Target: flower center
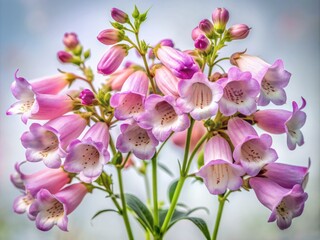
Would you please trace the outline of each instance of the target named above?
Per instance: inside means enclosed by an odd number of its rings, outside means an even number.
[[[169,124],[173,122],[177,119],[177,115],[175,111],[171,105],[165,101],[163,101],[156,104],[155,109],[158,113],[159,118],[160,120],[160,124],[163,125]]]
[[[132,128],[128,133],[128,138],[129,142],[135,146],[136,147],[149,144],[150,143],[150,139],[147,133],[147,131],[137,126],[137,127]]]
[[[245,96],[245,94],[242,89],[240,85],[239,87],[239,83],[235,82],[232,82],[228,84],[227,85],[224,89],[224,95],[228,100],[233,102],[237,104],[238,105],[244,102]]]
[[[50,131],[45,131],[43,139],[44,139],[43,143],[44,145],[44,149],[42,149],[39,153],[43,158],[47,157],[50,152],[53,151],[57,150],[59,146],[59,141],[58,137],[54,133]]]
[[[192,90],[193,90],[190,97],[192,97],[192,101],[194,105],[195,106],[202,109],[210,104],[212,100],[212,93],[210,88],[204,84],[202,83],[196,83],[192,85]]]
[[[275,89],[273,85],[272,85],[264,78],[261,83],[261,86],[265,93],[268,95],[272,92],[275,92]]]
[[[226,164],[216,164],[218,165],[213,165],[211,166],[212,170],[212,176],[216,177],[215,178],[215,183],[218,184],[226,178],[224,177],[228,177],[228,168]]]
[[[124,97],[122,102],[122,106],[127,114],[134,115],[135,115],[142,112],[144,109],[143,107],[142,96],[137,94],[131,93],[131,94],[129,93]]]
[[[242,156],[246,161],[251,162],[258,162],[262,160],[263,156],[262,149],[261,149],[255,144],[251,141],[249,140],[241,146],[241,150]]]
[[[82,153],[79,156],[79,163],[80,161],[82,165],[84,169],[85,169],[91,165],[92,166],[93,166],[100,161],[99,160],[100,155],[98,150],[94,146],[87,144],[83,144],[76,150]]]
[[[288,218],[290,218],[290,214],[287,207],[285,202],[282,200],[278,206],[277,205],[276,210],[279,216],[284,220]]]
[[[51,203],[53,204],[48,206],[50,207],[45,210],[46,212],[46,216],[48,220],[54,218],[52,219],[58,218],[63,216],[64,214],[63,204],[56,200],[55,201]]]
[[[33,105],[35,100],[33,99],[30,99],[22,101],[20,107],[19,106],[19,111],[23,113],[31,111],[31,109]]]

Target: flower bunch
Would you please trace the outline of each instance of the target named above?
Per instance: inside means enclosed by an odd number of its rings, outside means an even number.
[[[245,39],[251,30],[246,24],[237,24],[228,28],[229,12],[223,8],[218,8],[212,12],[212,19],[203,19],[190,35],[194,41],[194,49],[182,51],[177,49],[171,39],[164,39],[152,46],[139,38],[140,26],[147,18],[147,12],[141,13],[136,6],[131,16],[116,7],[111,10],[112,28],[103,30],[98,34],[97,39],[108,48],[97,65],[97,72],[106,78],[98,90],[94,84],[94,71],[85,62],[90,56],[90,50],[84,51],[76,33],[66,33],[63,39],[65,49],[56,55],[63,64],[70,64],[78,68],[82,74],[62,71],[57,75],[29,81],[19,75],[17,70],[11,89],[14,96],[18,101],[9,108],[7,115],[20,114],[25,125],[29,119],[36,120],[21,137],[21,142],[26,151],[25,158],[27,162],[44,162],[44,169],[32,174],[26,174],[20,169],[23,163],[17,163],[10,180],[22,193],[14,202],[14,212],[27,214],[30,220],[35,220],[38,229],[46,231],[56,225],[66,232],[68,222],[67,215],[77,208],[86,194],[98,190],[104,191],[116,206],[114,210],[123,217],[129,239],[134,239],[128,215],[128,207],[144,229],[148,238],[152,235],[156,239],[162,239],[171,226],[180,220],[187,219],[196,224],[207,239],[216,239],[223,207],[231,192],[253,189],[259,201],[272,212],[269,221],[276,221],[280,229],[286,229],[291,225],[292,219],[301,215],[308,195],[305,191],[309,167],[294,166],[278,162],[278,154],[272,143],[272,134],[286,134],[288,149],[293,150],[304,143],[302,128],[306,120],[304,109],[306,102],[303,97],[301,106],[293,100],[291,111],[282,109],[268,109],[269,104],[283,105],[288,101],[284,88],[288,85],[291,75],[285,68],[282,59],[270,64],[258,57],[242,52],[236,52],[230,57],[220,57],[223,48],[232,41]],[[179,195],[188,177],[204,183],[210,194],[217,195],[220,202],[216,225],[211,236],[204,220],[189,216],[195,210],[187,210],[178,206]],[[158,203],[157,167],[171,173],[170,169],[158,162],[159,153],[170,138],[179,147],[185,148],[183,159],[179,161],[180,177],[168,187],[170,202],[167,208]],[[130,167],[145,176],[150,165],[152,169],[152,204],[145,205],[137,196],[125,193],[122,178],[123,170]],[[105,168],[106,164],[112,166],[117,170],[120,194],[115,193],[113,188],[114,180]],[[119,67],[131,50],[137,52],[143,64],[126,62],[123,68]],[[228,59],[232,65],[226,72],[219,63]],[[76,81],[85,82],[86,88],[74,89],[72,84]],[[198,155],[197,171],[190,174],[190,167]],[[259,135],[256,127],[267,132]],[[150,203],[150,189],[146,189]],[[95,217],[108,210],[101,210]]]

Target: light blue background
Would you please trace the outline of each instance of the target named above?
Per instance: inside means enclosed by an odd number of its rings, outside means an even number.
[[[281,232],[274,223],[267,223],[270,212],[258,202],[253,192],[244,192],[231,195],[230,202],[226,204],[219,235],[222,240],[269,239],[319,239],[320,200],[319,187],[319,101],[320,80],[319,67],[319,14],[320,2],[316,0],[298,1],[270,1],[242,0],[210,1],[206,0],[192,1],[173,0],[155,1],[77,0],[62,1],[36,0],[0,0],[0,94],[1,98],[0,159],[0,239],[32,239],[36,240],[47,239],[127,239],[122,219],[114,213],[103,215],[93,221],[89,221],[96,211],[113,206],[100,192],[86,197],[83,203],[69,218],[69,233],[63,233],[55,228],[46,234],[38,231],[25,215],[18,216],[12,212],[12,202],[19,193],[10,183],[9,178],[15,162],[24,160],[24,150],[19,139],[21,134],[27,129],[17,116],[5,117],[5,110],[15,101],[9,89],[15,70],[19,67],[21,75],[28,79],[54,74],[57,68],[68,70],[73,69],[60,65],[56,59],[56,52],[63,48],[61,40],[64,32],[76,31],[83,45],[92,49],[91,67],[96,65],[106,48],[95,39],[101,29],[109,28],[110,17],[109,12],[113,6],[131,12],[135,3],[142,10],[151,7],[147,23],[142,28],[142,36],[148,43],[154,43],[163,38],[172,38],[180,49],[189,49],[194,46],[189,33],[203,18],[211,18],[212,11],[217,7],[226,7],[230,12],[230,24],[245,23],[253,28],[249,36],[245,41],[232,42],[222,55],[227,56],[233,52],[248,49],[248,53],[261,56],[268,62],[272,62],[278,58],[283,58],[286,67],[292,74],[291,82],[287,88],[288,102],[284,108],[291,109],[291,101],[295,100],[301,103],[300,96],[304,96],[308,103],[305,110],[308,115],[306,126],[302,129],[305,137],[305,145],[292,152],[287,149],[284,136],[274,136],[274,145],[279,155],[279,161],[300,165],[307,165],[307,159],[311,156],[312,163],[308,188],[309,197],[302,217],[293,220],[292,228]],[[207,220],[211,232],[217,207],[215,196],[210,196],[204,186],[188,183],[182,193],[181,201],[192,206],[207,206],[211,213],[210,217],[201,211],[197,214]],[[186,240],[203,239],[196,226],[184,221],[174,226],[165,238],[169,240]],[[124,174],[125,188],[128,192],[135,192],[140,198],[145,199],[143,180],[131,170]],[[177,173],[176,159],[181,158],[183,152],[174,150],[169,145],[163,153],[160,159]],[[166,200],[166,186],[171,181],[166,174],[159,173],[160,200]],[[143,239],[142,229],[131,219],[137,239]],[[102,78],[98,77],[98,82],[102,83]]]

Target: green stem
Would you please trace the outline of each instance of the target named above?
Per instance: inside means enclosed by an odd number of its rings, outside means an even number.
[[[186,170],[187,162],[189,154],[190,147],[191,137],[193,126],[195,121],[191,118],[191,120],[190,127],[188,129],[186,143],[185,147],[184,158],[181,170],[182,175],[181,173],[181,175],[186,176],[187,174]]]
[[[158,203],[158,199],[157,192],[158,194],[157,185],[157,160],[156,153],[152,159],[152,179],[153,197],[153,201],[154,219],[154,225],[157,226],[159,225],[159,216]]]
[[[122,214],[126,228],[129,240],[133,240],[134,239],[130,224],[128,217],[127,210],[127,206],[125,197],[123,187],[122,175],[121,170],[120,168],[117,168],[118,177],[120,192],[120,196],[122,203]]]
[[[232,191],[229,191],[228,193],[224,195],[220,195],[218,196],[219,206],[217,215],[215,223],[214,232],[213,230],[212,240],[216,240],[219,228],[222,215],[225,202],[226,201],[228,196],[230,195]]]
[[[230,57],[224,57],[226,58],[222,58],[218,60],[213,63],[213,66],[222,61],[226,60],[230,60]]]

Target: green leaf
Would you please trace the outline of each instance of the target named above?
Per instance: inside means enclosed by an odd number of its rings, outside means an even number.
[[[208,208],[204,207],[197,207],[195,208],[194,208],[188,211],[187,214],[188,215],[189,215],[194,212],[200,210],[204,210],[209,216],[209,212]]]
[[[103,209],[105,210],[101,210],[96,213],[91,219],[92,220],[98,216],[103,213],[110,212],[115,212],[119,214],[120,215],[121,215],[117,210],[111,209]]]
[[[176,189],[179,179],[177,179],[173,181],[169,187],[168,191],[168,195],[170,203],[171,203],[172,199],[174,195],[174,193]]]
[[[185,214],[187,213],[177,210],[175,210],[172,216],[171,220],[172,221],[170,222],[175,221],[180,218],[187,215]],[[168,211],[168,209],[162,209],[160,210],[159,211],[159,224],[161,227],[163,223]]]
[[[206,239],[206,240],[210,240],[210,234],[206,223],[203,219],[196,217],[184,217],[179,220],[189,220],[195,224],[203,234]]]
[[[198,168],[199,170],[204,164],[204,150],[200,151],[200,153],[198,154],[198,158],[197,162]]]
[[[131,194],[125,194],[126,199],[128,207],[137,215],[137,218],[138,220],[144,228],[148,228],[152,233],[154,224],[152,215],[148,209],[140,199],[135,196]]]
[[[161,164],[158,160],[158,165],[160,169],[167,173],[169,176],[173,177],[174,175],[170,169],[165,165],[162,163]]]

